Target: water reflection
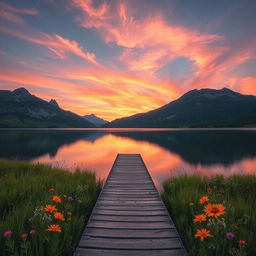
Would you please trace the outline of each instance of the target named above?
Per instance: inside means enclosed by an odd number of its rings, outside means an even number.
[[[0,157],[15,159],[24,159],[39,162],[48,163],[68,168],[72,171],[77,167],[90,169],[95,171],[99,177],[104,179],[107,175],[112,165],[117,153],[140,153],[149,169],[154,181],[158,188],[160,188],[162,181],[171,175],[178,175],[181,173],[192,173],[197,172],[206,175],[218,173],[223,173],[227,175],[234,173],[256,173],[256,130],[213,130],[207,131],[203,130],[177,130],[173,129],[170,131],[139,130],[133,131],[129,130],[107,131],[60,130],[0,131]]]

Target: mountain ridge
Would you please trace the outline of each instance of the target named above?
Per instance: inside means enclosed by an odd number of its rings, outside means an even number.
[[[252,95],[244,95],[224,87],[221,89],[211,89],[207,88],[201,89],[197,89],[189,91],[177,99],[157,109],[149,111],[150,112],[136,114],[132,116],[117,119],[103,126],[106,127],[115,127],[120,128],[125,127],[136,128],[140,127],[145,128],[179,128],[186,127],[190,128],[197,127],[238,127],[252,124],[252,125],[256,126],[256,96]]]
[[[84,118],[88,121],[92,123],[97,127],[99,127],[109,122],[99,117],[94,114],[90,114],[90,115],[81,116]]]
[[[31,94],[27,89],[23,88],[18,88],[12,91],[6,90],[0,90],[0,127],[5,128],[65,128],[69,127],[82,128],[90,128],[95,127],[94,125],[81,117],[72,112],[61,109],[56,101],[52,100],[48,102]]]

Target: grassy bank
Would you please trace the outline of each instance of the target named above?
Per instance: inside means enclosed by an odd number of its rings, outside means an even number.
[[[74,173],[44,165],[4,160],[0,160],[0,255],[67,255],[71,255],[76,245],[80,238],[81,233],[101,189],[101,182],[97,181],[94,173],[75,171]]]
[[[194,256],[211,255],[225,256],[230,255],[235,256],[256,255],[256,248],[255,244],[256,238],[256,176],[248,175],[235,175],[230,177],[216,176],[208,178],[194,175],[195,176],[183,176],[170,179],[164,182],[164,186],[163,199],[172,217],[175,222],[179,232],[184,239],[187,248],[190,255]]]

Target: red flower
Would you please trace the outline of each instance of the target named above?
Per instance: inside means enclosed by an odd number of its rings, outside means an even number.
[[[27,238],[28,234],[24,233],[19,236],[24,239]]]
[[[239,240],[239,245],[243,245],[241,246],[247,245],[247,242],[244,240]]]
[[[213,189],[209,187],[208,189],[207,187],[207,192],[211,192]]]
[[[54,188],[50,188],[49,191],[50,192],[54,192],[56,190]]]

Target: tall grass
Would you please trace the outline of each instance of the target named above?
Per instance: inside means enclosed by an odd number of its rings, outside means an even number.
[[[100,192],[101,188],[101,181],[97,181],[95,175],[90,172],[82,172],[77,170],[73,173],[60,169],[51,167],[46,165],[4,160],[0,160],[0,255],[71,255],[80,238],[81,233]],[[48,204],[55,205],[64,216],[65,220],[59,220],[54,218],[54,213],[46,212],[44,208]],[[61,228],[61,232],[51,232],[46,230],[50,224],[58,224]],[[57,203],[52,200],[54,195],[58,195],[61,199],[61,203]],[[14,233],[9,237],[4,237],[4,232],[8,230]],[[24,234],[21,239],[21,234]]]
[[[219,175],[211,177],[202,177],[197,175],[189,176],[184,176],[171,178],[163,183],[164,190],[162,197],[177,227],[179,232],[183,238],[190,255],[216,255],[220,256],[233,255],[233,256],[256,255],[256,247],[255,243],[256,239],[256,176],[252,175],[235,175],[228,177]],[[204,208],[208,203],[215,204],[223,204],[225,207],[225,214],[216,218],[208,216],[206,221],[193,223],[194,215],[201,214],[206,215]],[[213,237],[207,237],[202,241],[195,237],[197,230],[204,228],[209,230]],[[199,199],[203,196],[208,196],[209,200],[203,204],[199,203]]]

